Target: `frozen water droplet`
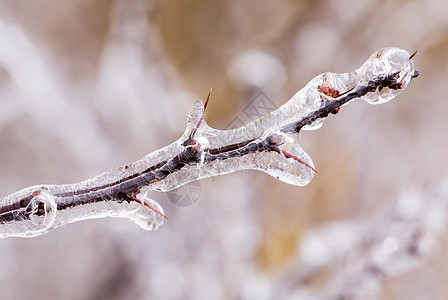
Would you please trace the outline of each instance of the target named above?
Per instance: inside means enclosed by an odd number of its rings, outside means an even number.
[[[400,86],[396,89],[387,88],[387,87],[380,88],[374,93],[370,93],[361,98],[371,104],[381,104],[389,101],[399,94],[403,89],[407,87],[411,80],[415,70],[413,62],[410,58],[410,54],[406,51],[398,48],[384,48],[375,53],[356,71],[361,79],[362,78],[364,83],[367,83],[368,81],[378,77],[396,73],[396,81]]]

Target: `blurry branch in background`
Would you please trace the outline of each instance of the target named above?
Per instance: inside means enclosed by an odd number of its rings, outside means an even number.
[[[325,289],[312,289],[308,283],[304,283],[300,291],[300,295],[308,295],[302,299],[380,299],[384,282],[418,268],[429,262],[440,251],[441,245],[440,237],[443,233],[447,224],[448,191],[444,185],[438,187],[432,187],[420,190],[414,189],[403,193],[391,209],[379,216],[374,216],[367,220],[341,221],[327,224],[311,230],[306,233],[300,247],[301,255],[307,271],[298,276],[302,282],[330,266],[329,282],[332,284]]]

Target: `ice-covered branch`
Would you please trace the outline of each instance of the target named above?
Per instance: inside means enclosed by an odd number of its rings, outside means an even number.
[[[302,129],[306,130],[319,128],[326,117],[331,113],[336,114],[342,106],[355,99],[362,99],[372,104],[379,104],[389,101],[402,91],[418,73],[414,68],[412,57],[408,52],[395,48],[386,48],[376,52],[356,71],[341,74],[329,73],[322,74],[314,78],[289,101],[273,112],[247,125],[231,130],[220,130],[209,127],[203,119],[204,105],[200,101],[195,104],[189,113],[187,127],[183,135],[175,142],[146,156],[140,160],[104,173],[94,178],[79,183],[66,185],[40,185],[27,188],[0,199],[0,237],[16,236],[29,237],[40,235],[62,225],[80,220],[110,216],[130,218],[146,230],[153,230],[161,225],[165,217],[159,204],[147,197],[147,190],[168,191],[191,181],[245,169],[261,170],[287,183],[300,186],[308,184],[315,174],[312,161],[299,145],[298,134]]]

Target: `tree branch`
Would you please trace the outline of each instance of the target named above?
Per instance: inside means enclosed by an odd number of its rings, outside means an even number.
[[[313,177],[315,172],[312,161],[298,144],[298,133],[303,130],[320,128],[323,120],[331,113],[336,114],[342,106],[355,99],[362,99],[372,104],[384,103],[392,99],[406,87],[419,74],[415,70],[409,52],[395,48],[386,48],[375,53],[356,71],[342,74],[326,73],[318,76],[313,79],[289,101],[281,107],[256,121],[232,130],[219,130],[209,127],[203,119],[205,106],[201,102],[197,102],[190,112],[186,130],[180,138],[171,144],[148,155],[142,159],[130,164],[104,173],[94,178],[76,184],[60,185],[43,185],[30,187],[0,199],[0,237],[16,236],[27,237],[40,235],[62,225],[80,220],[110,216],[130,218],[147,231],[158,228],[166,218],[160,205],[147,197],[146,190],[167,191],[197,179],[223,174],[245,169],[261,170],[285,182],[300,186],[308,184]]]

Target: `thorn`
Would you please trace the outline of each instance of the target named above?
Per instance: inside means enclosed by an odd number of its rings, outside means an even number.
[[[343,96],[349,93],[355,89],[357,87],[355,86],[351,88],[344,92],[337,97],[339,97]]]
[[[160,215],[165,219],[168,219],[168,217],[166,216],[161,212],[147,203],[141,200],[137,197],[137,195],[140,191],[139,189],[136,189],[133,193],[128,195],[131,200],[135,201],[148,208],[156,213]],[[136,192],[137,194],[135,194]]]
[[[158,210],[150,205],[144,202],[142,203],[143,202],[139,202],[141,203],[145,206],[150,209],[156,213],[160,215],[165,219],[168,219],[168,217],[166,216]]]
[[[410,56],[409,60],[410,60],[416,55],[418,51],[417,50]]]
[[[284,150],[277,147],[274,147],[274,148],[277,152],[281,153],[287,158],[292,158],[302,164],[308,167],[314,171],[316,173],[318,172],[310,165],[303,160],[292,154]]]
[[[209,90],[209,93],[207,97],[206,101],[204,105],[204,113],[205,115],[205,111],[207,107],[210,97],[211,96],[212,88]]]
[[[209,91],[209,93],[207,97],[206,101],[204,105],[204,109],[203,114],[199,121],[198,122],[197,127],[196,125],[195,133],[196,131],[199,127],[201,123],[204,118],[205,113],[207,106],[208,105],[212,90],[212,87]]]
[[[201,124],[204,118],[205,111],[207,107],[211,94],[212,90],[212,88],[211,88],[207,97],[206,101],[204,105],[204,109],[203,114],[198,122],[196,126],[192,131],[189,136],[189,139],[190,141],[194,139],[194,136]]]
[[[415,78],[419,76],[419,71],[418,70],[414,70],[414,72],[412,76],[412,78]]]

